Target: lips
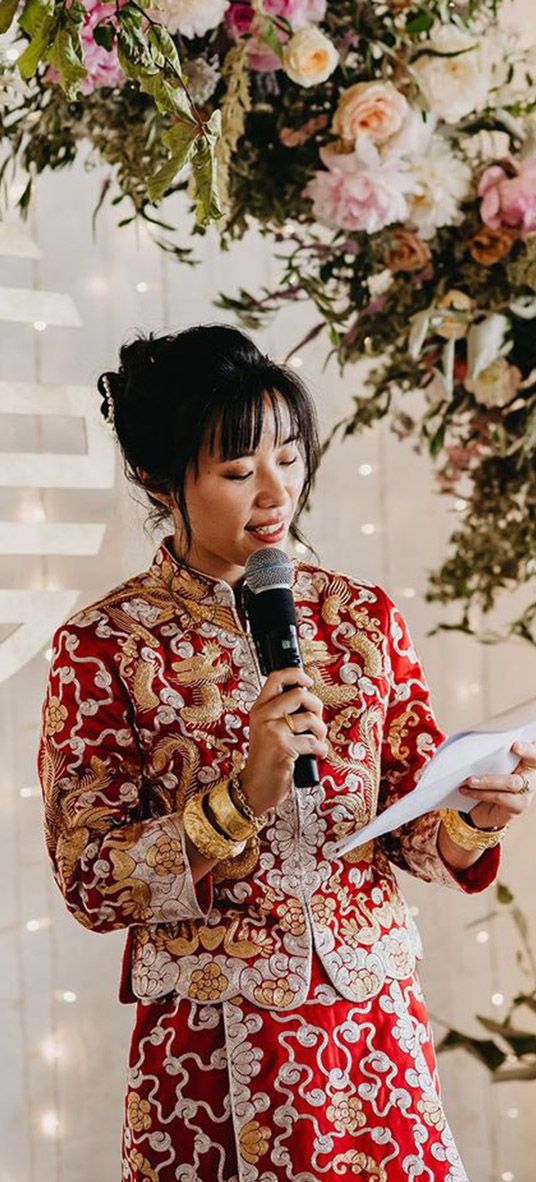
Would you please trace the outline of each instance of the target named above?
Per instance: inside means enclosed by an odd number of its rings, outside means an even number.
[[[254,527],[253,526],[247,527],[247,531],[260,540],[266,541],[279,540],[284,535],[286,528],[285,522],[281,520],[277,520],[274,522],[260,524]]]

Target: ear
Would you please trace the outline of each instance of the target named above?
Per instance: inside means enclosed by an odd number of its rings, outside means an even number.
[[[172,497],[168,494],[157,492],[151,489],[147,488],[147,492],[152,497],[159,501],[169,510],[171,510],[172,504]],[[135,470],[137,475],[143,484],[147,484],[150,480],[150,473],[137,466]]]

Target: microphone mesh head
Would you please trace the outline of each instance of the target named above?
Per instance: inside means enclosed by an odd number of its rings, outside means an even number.
[[[248,558],[245,568],[245,580],[250,590],[255,594],[277,587],[283,586],[291,588],[293,572],[292,564],[284,551],[268,547],[256,551]]]

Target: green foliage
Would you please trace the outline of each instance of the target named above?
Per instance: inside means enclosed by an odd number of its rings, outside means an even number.
[[[480,1015],[476,1017],[481,1026],[494,1038],[488,1039],[477,1038],[450,1026],[438,1044],[438,1052],[461,1048],[483,1063],[490,1072],[494,1082],[529,1081],[536,1079],[536,1032],[518,1027],[511,1019],[521,1009],[526,1009],[531,1014],[536,1014],[536,964],[530,942],[526,917],[517,905],[510,889],[500,881],[495,888],[497,901],[514,923],[520,939],[520,947],[516,959],[521,970],[529,982],[527,989],[513,998],[502,1021]],[[489,914],[472,923],[471,927],[494,920],[501,914],[496,909]],[[442,1020],[438,1019],[441,1025],[446,1025]]]

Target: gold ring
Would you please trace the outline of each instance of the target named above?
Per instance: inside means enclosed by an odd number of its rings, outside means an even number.
[[[284,717],[287,724],[293,734],[296,734],[293,723],[292,724],[291,717],[287,714],[285,714]]]
[[[527,793],[531,791],[531,784],[529,779],[527,775],[525,774],[518,773],[522,781],[522,787],[518,790],[519,794],[523,794]]]

